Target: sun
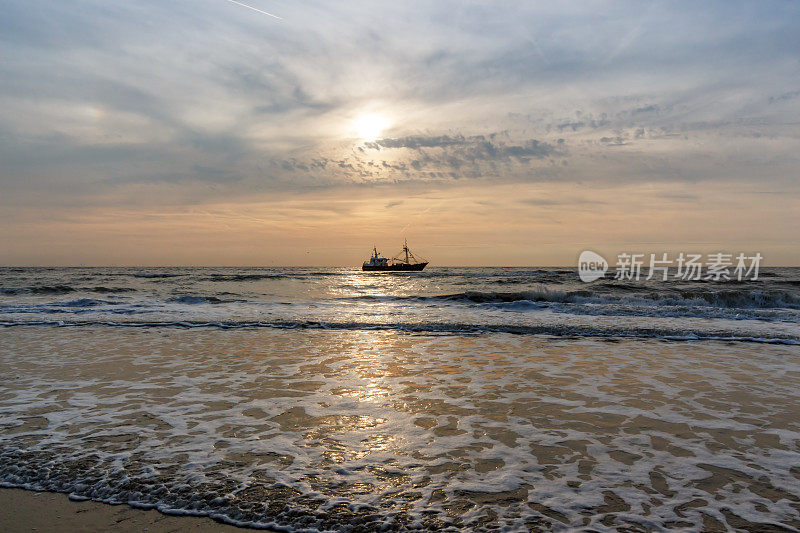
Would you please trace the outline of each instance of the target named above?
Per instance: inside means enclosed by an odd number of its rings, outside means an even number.
[[[380,137],[384,129],[388,128],[388,120],[383,116],[375,114],[366,114],[358,117],[354,123],[354,129],[357,135],[365,142],[370,142],[375,140]]]

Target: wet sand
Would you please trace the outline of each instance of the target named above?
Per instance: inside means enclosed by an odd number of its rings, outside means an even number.
[[[34,531],[38,533],[96,531],[137,532],[145,531],[156,533],[187,531],[202,533],[242,531],[241,528],[217,522],[209,518],[182,516],[169,516],[154,510],[136,509],[126,505],[110,505],[89,501],[71,501],[66,494],[2,488],[0,492],[0,531],[11,533],[26,531]]]

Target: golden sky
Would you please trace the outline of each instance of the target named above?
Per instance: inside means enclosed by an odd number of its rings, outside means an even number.
[[[573,265],[581,250],[592,249],[611,256],[623,252],[761,252],[766,265],[800,265],[800,119],[799,7],[788,3],[652,4],[601,2],[535,6],[487,3],[286,3],[262,0],[247,3],[280,19],[226,1],[180,2],[29,3],[13,0],[2,7],[0,81],[0,213],[0,265],[359,265],[374,245],[387,254],[395,254],[406,237],[412,249],[436,265]]]

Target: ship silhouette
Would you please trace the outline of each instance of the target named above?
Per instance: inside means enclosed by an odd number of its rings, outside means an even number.
[[[402,250],[397,256],[390,258],[381,257],[375,246],[373,249],[373,254],[370,259],[362,264],[362,271],[422,271],[428,263],[427,261],[421,261],[414,256],[407,246],[407,241],[405,241]]]

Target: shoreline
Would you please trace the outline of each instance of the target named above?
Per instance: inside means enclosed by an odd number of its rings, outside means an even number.
[[[23,488],[0,487],[0,530],[8,533],[27,531],[54,533],[65,531],[104,531],[165,533],[179,531],[192,531],[198,533],[207,533],[244,531],[256,529],[223,523],[209,517],[183,516],[166,514],[156,509],[146,509],[136,508],[126,504],[109,504],[92,500],[74,501],[65,493],[28,490]],[[267,529],[258,529],[262,531],[275,531]]]
[[[800,355],[795,348],[766,345],[757,350],[739,343],[605,342],[583,339],[558,341],[528,336],[412,336],[383,331],[275,330],[194,330],[46,329],[5,329],[0,373],[6,374],[0,404],[4,411],[0,473],[10,489],[0,492],[0,531],[233,531],[228,527],[336,530],[410,526],[421,529],[605,529],[770,530],[798,528],[797,450],[789,445],[800,438],[795,422],[800,403]],[[12,482],[20,488],[53,490],[107,500],[160,502],[165,514],[91,502],[71,502],[63,495],[10,490]],[[206,517],[183,517],[182,509],[202,509]]]

